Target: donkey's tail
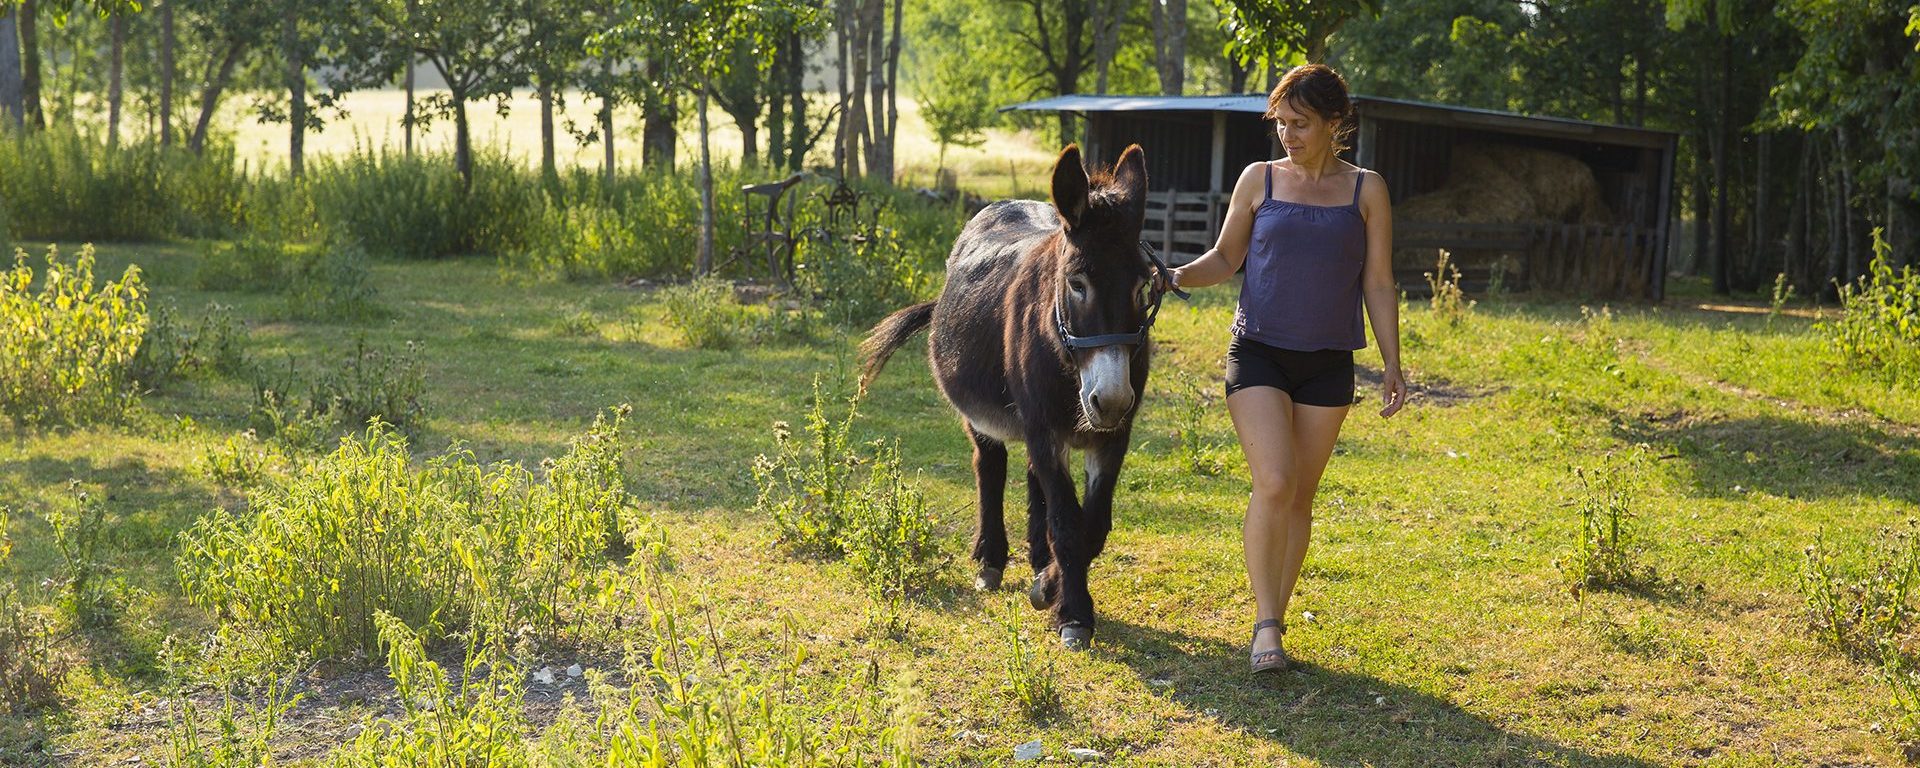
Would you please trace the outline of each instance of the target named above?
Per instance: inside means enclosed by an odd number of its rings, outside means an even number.
[[[886,317],[875,326],[861,345],[862,371],[860,387],[863,391],[869,382],[878,375],[890,357],[914,335],[927,327],[933,318],[935,302],[929,301],[902,309]]]

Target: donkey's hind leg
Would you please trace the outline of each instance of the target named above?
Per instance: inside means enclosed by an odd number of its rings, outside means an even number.
[[[1005,444],[979,432],[968,422],[966,431],[974,446],[973,464],[978,496],[978,514],[971,556],[977,566],[975,590],[990,591],[999,589],[1009,556],[1009,548],[1004,519],[1004,502],[1008,455]]]

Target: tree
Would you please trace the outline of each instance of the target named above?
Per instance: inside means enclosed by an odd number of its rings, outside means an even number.
[[[650,59],[676,62],[678,66],[649,69],[655,87],[663,91],[690,90],[695,96],[700,138],[699,180],[701,201],[700,234],[696,250],[695,273],[704,275],[711,270],[714,245],[713,192],[708,105],[714,80],[728,70],[736,44],[747,39],[761,44],[785,30],[770,26],[772,20],[801,17],[808,9],[793,0],[719,0],[694,4],[671,0],[614,0],[615,18],[611,28],[591,39],[590,49],[599,54],[611,49],[646,51]]]
[[[527,38],[523,46],[524,58],[535,86],[540,112],[542,177],[551,181],[558,178],[555,155],[554,107],[562,100],[565,89],[581,80],[575,75],[586,56],[585,45],[592,28],[586,24],[593,17],[591,5],[581,0],[529,0]]]
[[[1149,0],[1148,5],[1151,13],[1156,72],[1162,95],[1180,95],[1184,93],[1187,26],[1187,0]]]
[[[378,0],[367,14],[372,37],[356,49],[363,51],[385,50],[389,57],[379,60],[374,69],[391,75],[399,65],[393,54],[416,56],[432,64],[446,83],[447,91],[421,100],[426,120],[451,116],[455,124],[455,163],[465,185],[472,185],[473,152],[468,113],[470,103],[492,99],[503,112],[513,87],[528,81],[528,60],[525,47],[531,25],[527,0],[500,0],[496,2],[468,2],[464,0],[418,0],[409,16],[406,6],[394,0]]]
[[[1262,60],[1271,70],[1295,54],[1303,56],[1308,63],[1322,63],[1325,59],[1328,39],[1348,21],[1363,14],[1377,12],[1377,0],[1223,0],[1223,6],[1227,13],[1226,21],[1239,56],[1243,61]]]
[[[949,146],[974,147],[985,142],[984,129],[992,118],[993,106],[989,100],[988,76],[976,70],[964,53],[946,54],[935,61],[932,76],[918,84],[916,91],[922,117],[933,132],[939,148],[937,170],[944,170],[944,158]]]
[[[242,0],[202,0],[184,7],[189,39],[207,55],[203,75],[198,114],[187,142],[188,149],[197,155],[204,151],[213,118],[225,92],[232,83],[236,69],[248,52],[264,47],[276,21],[278,9],[268,4]]]

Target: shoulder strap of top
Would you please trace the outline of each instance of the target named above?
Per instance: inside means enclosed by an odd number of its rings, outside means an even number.
[[[1364,170],[1357,172],[1358,178],[1356,184],[1353,199],[1350,205],[1357,206],[1359,202],[1361,191],[1365,181],[1366,174]]]
[[[1272,182],[1271,173],[1272,167],[1271,163],[1263,162],[1263,167],[1265,179],[1265,200],[1272,200]]]

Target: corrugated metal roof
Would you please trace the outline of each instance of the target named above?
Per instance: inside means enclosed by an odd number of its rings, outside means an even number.
[[[1267,110],[1267,98],[1260,95],[1192,96],[1106,95],[1069,94],[1003,107],[999,110],[1096,112],[1151,111],[1215,111],[1263,113]]]
[[[1175,111],[1227,112],[1264,114],[1267,108],[1267,96],[1254,94],[1247,95],[1179,96],[1070,94],[1001,107],[1000,111],[1020,110],[1026,111],[1111,112]],[[1516,113],[1436,103],[1376,97],[1354,94],[1353,101],[1363,110],[1368,103],[1393,105],[1421,110],[1459,114],[1493,128],[1503,121],[1531,121],[1555,125],[1561,129],[1604,128],[1664,136],[1677,135],[1666,130]]]

